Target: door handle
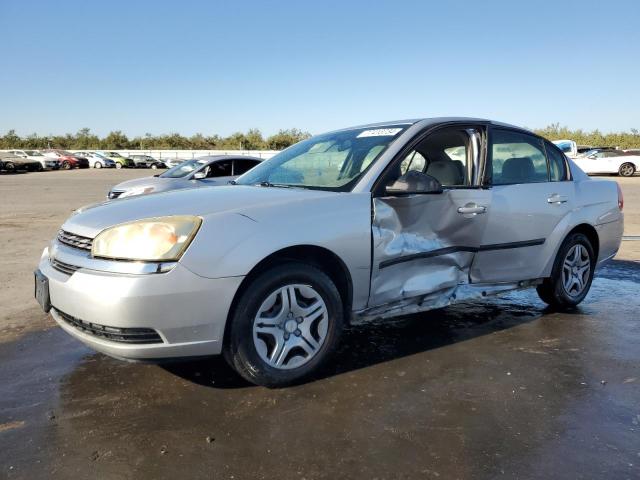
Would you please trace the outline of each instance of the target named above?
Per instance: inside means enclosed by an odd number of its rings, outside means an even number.
[[[484,206],[478,205],[474,203],[469,203],[459,208],[458,207],[457,212],[461,214],[470,215],[482,214],[486,212],[487,208]]]
[[[568,201],[567,197],[562,195],[557,194],[553,194],[547,198],[547,202],[550,204],[560,204],[565,203]]]

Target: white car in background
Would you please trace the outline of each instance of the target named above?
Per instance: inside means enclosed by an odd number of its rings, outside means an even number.
[[[60,161],[55,158],[47,157],[38,151],[36,150],[9,150],[9,152],[22,158],[39,162],[41,166],[40,170],[55,170],[59,169],[61,164]]]
[[[583,171],[589,175],[602,174],[614,174],[626,177],[633,176],[640,168],[640,155],[630,155],[624,152],[615,150],[592,150],[587,152],[582,156],[572,159]]]
[[[89,161],[90,167],[95,168],[116,168],[116,163],[109,158],[105,156],[95,152],[83,151],[78,151],[73,154],[87,158]]]

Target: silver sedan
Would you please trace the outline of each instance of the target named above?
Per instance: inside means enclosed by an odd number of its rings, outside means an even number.
[[[279,386],[297,382],[317,369],[337,346],[343,327],[350,322],[420,312],[518,289],[535,288],[542,300],[557,309],[573,308],[587,296],[596,268],[616,254],[623,230],[622,196],[615,182],[590,179],[553,144],[527,130],[491,121],[461,118],[441,118],[373,124],[320,135],[294,145],[241,176],[234,184],[210,189],[189,189],[130,198],[79,210],[64,223],[58,235],[44,251],[35,274],[37,300],[65,331],[100,352],[134,361],[222,354],[241,375],[258,385]]]
[[[230,181],[259,164],[262,160],[256,157],[225,155],[205,156],[183,162],[173,167],[161,174],[123,182],[113,187],[108,193],[107,199],[125,198],[131,196],[179,189],[206,186],[226,185]]]

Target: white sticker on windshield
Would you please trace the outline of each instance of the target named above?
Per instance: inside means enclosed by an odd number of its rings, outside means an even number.
[[[366,130],[360,133],[357,138],[369,137],[380,136],[394,136],[403,129],[401,128],[382,128],[380,129]]]

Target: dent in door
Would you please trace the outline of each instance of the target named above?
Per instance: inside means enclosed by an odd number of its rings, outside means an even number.
[[[371,290],[371,297],[377,305],[413,298],[419,301],[419,297],[434,292],[446,290],[468,282],[468,270],[473,258],[473,253],[452,249],[462,239],[474,232],[460,225],[456,206],[450,194],[374,199],[374,216],[372,228],[374,251],[374,260]]]

